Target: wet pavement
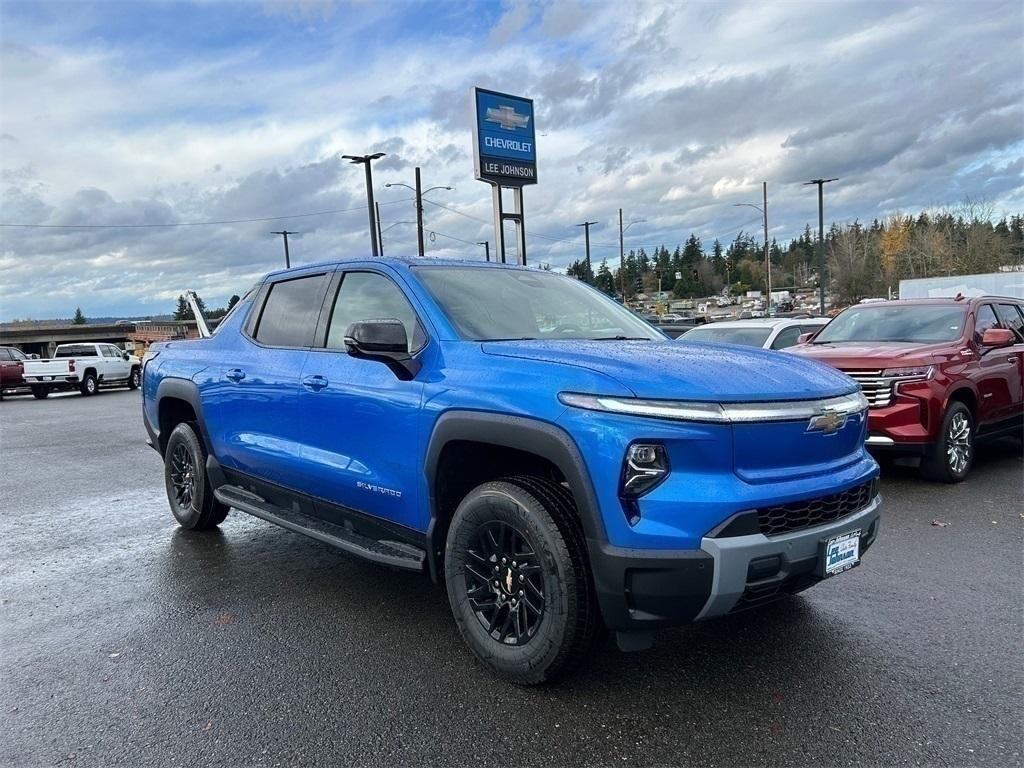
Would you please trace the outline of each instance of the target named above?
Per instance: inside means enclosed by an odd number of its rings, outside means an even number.
[[[862,566],[788,601],[761,610],[661,633],[652,652],[623,655],[608,642],[579,676],[556,686],[524,690],[496,680],[473,662],[451,620],[443,590],[418,577],[355,561],[316,542],[233,511],[217,533],[193,534],[177,528],[166,504],[159,456],[146,446],[138,393],[112,390],[93,397],[7,398],[0,406],[0,707],[0,764],[13,766],[376,765],[629,766],[650,765],[1020,765],[1024,759],[1024,620],[1022,616],[1024,512],[1020,448],[1012,441],[985,448],[970,480],[952,488],[924,483],[907,467],[883,468],[884,529]]]

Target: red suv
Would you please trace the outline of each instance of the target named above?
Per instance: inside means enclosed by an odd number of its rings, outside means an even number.
[[[867,444],[868,448],[920,455],[922,473],[930,479],[953,483],[964,479],[972,466],[976,439],[1021,433],[1024,423],[1024,301],[1015,298],[985,297],[967,299],[960,298],[894,301],[856,305],[845,310],[809,341],[787,351],[826,362],[857,380],[870,404]]]

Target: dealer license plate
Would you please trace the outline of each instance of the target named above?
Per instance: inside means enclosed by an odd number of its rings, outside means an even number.
[[[824,576],[831,576],[843,572],[857,565],[859,561],[859,550],[860,530],[855,530],[826,540],[824,550]]]

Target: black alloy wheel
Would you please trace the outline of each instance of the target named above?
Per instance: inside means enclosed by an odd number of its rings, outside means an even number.
[[[176,445],[170,459],[170,479],[174,493],[174,501],[183,511],[191,508],[195,492],[195,465],[191,454],[184,443]]]
[[[498,642],[514,646],[529,642],[536,634],[544,618],[545,597],[543,572],[534,546],[526,535],[504,521],[492,520],[479,526],[466,549],[465,579],[468,600],[476,618],[487,633]]]
[[[172,513],[181,526],[190,530],[207,530],[221,523],[228,513],[228,507],[216,500],[215,492],[206,473],[207,454],[199,434],[198,425],[186,422],[178,424],[171,432],[164,453],[164,472],[167,497]]]
[[[444,577],[452,613],[463,639],[477,659],[503,678],[522,685],[538,684],[568,674],[585,660],[597,634],[599,611],[592,584],[584,534],[572,495],[566,486],[547,478],[522,475],[482,483],[464,496],[454,514],[445,540]]]

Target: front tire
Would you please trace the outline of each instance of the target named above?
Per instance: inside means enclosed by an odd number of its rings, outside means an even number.
[[[453,517],[446,541],[445,578],[450,605],[461,635],[475,656],[498,675],[518,684],[533,685],[554,679],[572,671],[589,653],[598,625],[598,611],[591,581],[585,543],[571,494],[558,483],[533,477],[515,477],[480,485],[463,499]]]
[[[922,461],[921,470],[924,477],[932,481],[948,483],[958,483],[964,480],[972,468],[975,452],[975,422],[970,410],[964,403],[955,401],[950,404],[943,419],[939,438]]]
[[[206,452],[195,427],[190,423],[184,422],[177,425],[170,435],[165,452],[165,486],[171,510],[180,526],[190,530],[205,530],[215,527],[226,518],[229,508],[216,500],[208,479],[205,466]]]
[[[79,384],[79,389],[82,396],[93,396],[98,390],[98,383],[95,374],[91,373],[87,373]]]
[[[141,370],[137,367],[133,367],[127,381],[128,390],[135,390],[139,388],[141,381]]]
[[[49,396],[50,392],[50,387],[43,385],[38,385],[30,387],[34,398],[41,400],[45,399]]]

